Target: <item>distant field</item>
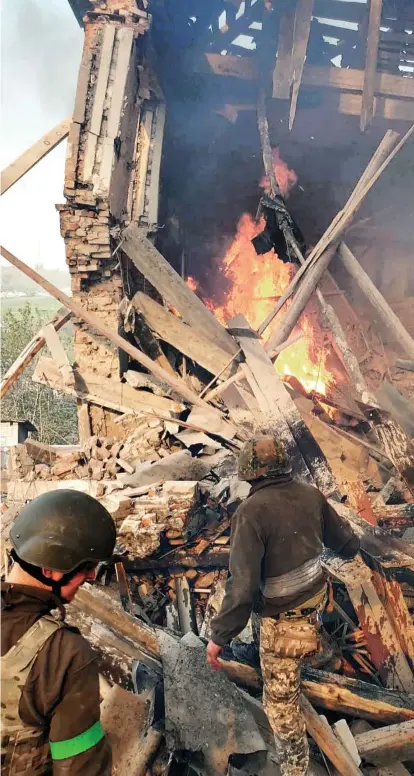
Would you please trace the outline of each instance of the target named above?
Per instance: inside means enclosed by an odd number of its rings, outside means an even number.
[[[34,296],[32,297],[24,297],[2,298],[0,300],[0,306],[1,314],[10,309],[16,310],[23,307],[24,307],[25,303],[37,308],[41,311],[50,311],[51,315],[62,305],[57,300],[51,297]]]

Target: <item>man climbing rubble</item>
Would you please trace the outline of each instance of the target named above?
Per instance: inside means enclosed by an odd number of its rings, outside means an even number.
[[[83,582],[94,579],[97,563],[112,557],[116,536],[115,525],[108,511],[91,496],[72,490],[59,490],[41,496],[23,508],[11,528],[10,535],[14,563],[6,583],[2,583],[1,679],[1,714],[2,722],[1,775],[9,776],[23,773],[27,776],[64,775],[110,776],[111,770],[111,755],[100,722],[98,670],[92,650],[77,629],[64,625],[64,604],[70,602]],[[61,619],[51,615],[51,610],[59,610]]]
[[[218,658],[225,644],[239,634],[246,625],[253,609],[260,613],[260,659],[264,685],[263,703],[273,731],[283,776],[303,776],[308,772],[309,752],[304,718],[300,706],[300,669],[304,659],[320,649],[319,631],[321,615],[327,603],[327,585],[321,565],[323,544],[345,557],[353,557],[359,549],[359,541],[346,522],[332,508],[318,489],[293,479],[290,461],[281,443],[273,436],[262,436],[244,443],[239,459],[239,478],[253,484],[249,495],[236,511],[232,519],[230,563],[230,576],[221,610],[212,623],[212,637],[207,649],[207,661],[214,670],[220,668]]]

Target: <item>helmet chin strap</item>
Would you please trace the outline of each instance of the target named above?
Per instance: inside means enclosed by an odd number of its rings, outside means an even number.
[[[13,560],[19,564],[23,570],[27,572],[31,576],[52,589],[52,593],[63,603],[67,603],[62,594],[62,588],[77,574],[77,568],[64,574],[62,578],[58,581],[56,581],[44,575],[41,568],[28,563],[19,557],[14,549],[13,549],[10,554]]]

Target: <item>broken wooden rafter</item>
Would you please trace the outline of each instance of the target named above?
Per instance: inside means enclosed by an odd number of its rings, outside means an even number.
[[[369,125],[374,114],[374,94],[380,32],[382,5],[382,0],[370,0],[369,14],[368,35],[366,49],[366,55],[363,90],[362,95],[362,103],[360,123],[360,128],[363,133]]]
[[[361,94],[364,83],[364,70],[352,68],[340,68],[332,66],[322,66],[305,64],[301,83],[302,87],[312,87],[325,88],[341,92],[341,98],[346,98],[346,93],[353,92],[357,93],[350,96],[358,99],[360,106],[362,99]],[[215,54],[211,52],[204,54],[211,72],[219,76],[230,76],[245,80],[256,80],[258,76],[256,60],[251,57]],[[399,103],[402,109],[410,104],[397,98],[414,98],[414,84],[412,79],[399,75],[378,71],[375,75],[374,92],[377,98],[385,100],[393,97],[392,103]],[[281,22],[280,35],[284,34],[286,38],[282,51],[281,64],[280,69],[276,63],[274,77],[274,90],[273,97],[281,99],[288,99],[290,86],[290,66],[292,39],[292,20],[289,20],[290,30],[285,32]],[[243,104],[239,108],[254,110],[254,103],[249,105]],[[346,99],[338,105],[346,110]]]
[[[240,315],[229,322],[230,329],[238,341],[246,357],[246,366],[251,375],[251,387],[263,414],[265,431],[274,431],[283,442],[292,461],[293,469],[298,476],[309,482],[313,480],[323,492],[328,493],[335,489],[333,477],[323,453],[306,426],[287,390],[277,374],[256,333],[251,330],[245,318]]]
[[[1,194],[3,194],[9,189],[42,159],[68,136],[71,123],[71,117],[63,121],[48,132],[6,168],[1,173]]]
[[[381,724],[393,724],[410,720],[414,720],[414,695],[387,689],[371,683],[362,681],[337,674],[304,666],[302,670],[302,690],[306,696],[315,706],[341,714],[345,714],[351,717],[357,717]]]
[[[108,408],[121,413],[145,411],[151,413],[156,411],[175,414],[182,412],[185,405],[162,396],[158,396],[150,392],[137,390],[131,386],[114,379],[103,378],[98,374],[93,372],[81,374],[74,370],[74,384],[69,386],[63,380],[56,363],[51,359],[42,356],[39,361],[32,379],[36,382],[46,385],[54,390],[58,390],[87,402]]]
[[[228,361],[228,353],[216,344],[215,340],[204,337],[191,326],[187,325],[175,315],[166,309],[142,292],[137,292],[133,298],[132,305],[141,311],[150,328],[156,333],[159,338],[174,346],[180,352],[206,369],[213,374],[219,369],[225,374]]]
[[[208,408],[209,412],[215,413],[221,417],[220,413],[202,400],[187,386],[183,380],[166,372],[158,363],[153,361],[126,340],[106,326],[99,317],[85,308],[76,300],[68,296],[44,278],[38,273],[1,246],[1,254],[14,266],[56,298],[69,310],[85,322],[93,329],[97,331],[122,350],[126,351],[131,357],[172,388],[178,394],[190,403]],[[199,300],[205,311],[207,311]]]
[[[361,776],[362,772],[356,765],[347,750],[339,739],[335,735],[330,726],[323,718],[318,715],[307,698],[303,694],[301,697],[301,706],[305,718],[307,730],[319,747],[334,765],[342,776]]]
[[[8,391],[21,374],[45,345],[46,341],[43,332],[42,328],[25,347],[11,366],[4,375],[1,381],[0,388],[0,398],[3,398]],[[51,320],[48,325],[53,325],[56,332],[61,328],[70,320],[72,313],[67,311],[65,308],[61,308]]]
[[[313,11],[314,0],[299,0],[296,4],[293,31],[293,40],[291,60],[291,76],[292,90],[289,114],[289,130],[293,128],[299,93],[305,62]]]
[[[293,35],[295,16],[295,10],[292,8],[282,13],[280,21],[276,65],[273,72],[273,98],[285,99],[289,99],[291,84],[292,56]],[[210,64],[213,68],[213,62],[211,59]]]
[[[237,346],[225,330],[203,303],[188,287],[184,281],[147,238],[145,231],[132,224],[122,232],[122,250],[131,260],[142,274],[160,294],[164,300],[173,306],[179,313],[183,321],[193,328],[201,337],[210,339],[230,355],[234,354],[237,350]]]

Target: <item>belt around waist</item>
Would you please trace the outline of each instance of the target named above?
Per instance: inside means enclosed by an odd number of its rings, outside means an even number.
[[[323,577],[323,574],[320,554],[317,557],[310,560],[293,570],[282,575],[265,579],[261,586],[261,591],[264,597],[269,598],[277,598],[290,596],[302,593]]]

